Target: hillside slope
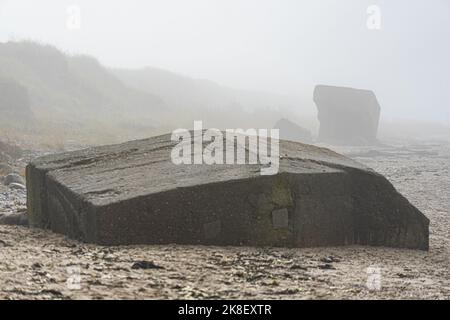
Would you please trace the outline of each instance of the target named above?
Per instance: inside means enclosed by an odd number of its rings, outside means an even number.
[[[94,58],[86,56],[70,56],[65,54],[53,47],[41,45],[29,42],[9,42],[0,44],[0,77],[24,89],[28,94],[29,109],[34,119],[34,123],[41,131],[49,128],[79,131],[87,130],[106,131],[110,128],[153,127],[158,125],[158,117],[152,115],[160,113],[168,109],[158,96],[128,87],[113,75]],[[9,119],[9,126],[16,127],[23,127],[22,118],[18,119],[11,115],[17,115],[16,109],[12,110],[15,102],[0,100],[0,117]]]
[[[113,73],[126,84],[137,89],[160,96],[166,104],[177,110],[177,115],[183,119],[185,125],[192,125],[192,120],[203,120],[208,127],[231,128],[241,127],[248,128],[271,128],[280,117],[299,118],[304,104],[300,99],[287,96],[263,92],[240,90],[220,85],[212,81],[192,78],[157,68],[146,67],[142,69],[133,70],[127,69],[111,69]]]
[[[43,135],[64,140],[72,139],[79,140],[86,137],[94,143],[123,141],[168,132],[180,127],[191,128],[194,120],[203,120],[204,127],[233,128],[272,128],[275,122],[282,117],[292,119],[309,129],[312,122],[309,118],[302,117],[306,103],[300,99],[271,93],[239,90],[223,86],[208,80],[194,79],[164,70],[150,67],[135,70],[117,69],[110,69],[103,66],[93,57],[80,55],[68,55],[52,46],[28,42],[8,42],[0,44],[0,93],[4,94],[0,102],[0,129],[27,130],[31,137]]]

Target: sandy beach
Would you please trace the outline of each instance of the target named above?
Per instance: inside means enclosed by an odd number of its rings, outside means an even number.
[[[331,248],[304,248],[300,249],[272,248],[181,246],[177,245],[161,246],[129,246],[105,247],[81,243],[51,232],[20,226],[0,225],[0,299],[216,299],[450,299],[450,144],[442,142],[420,142],[414,143],[360,148],[334,148],[385,175],[404,196],[430,219],[430,248],[428,252],[411,250],[354,246]],[[5,214],[26,208],[25,190],[10,190],[0,186],[0,213]],[[26,161],[22,160],[17,166],[23,166]]]

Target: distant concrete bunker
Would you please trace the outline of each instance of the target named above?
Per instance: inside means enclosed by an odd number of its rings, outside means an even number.
[[[380,114],[380,107],[376,97],[372,91],[341,87],[319,85],[315,87],[313,99],[318,109],[318,118],[320,122],[320,127],[318,141],[328,143],[342,145],[369,145],[377,143],[377,136]]]
[[[171,162],[170,153],[175,143],[170,140],[170,134],[142,140],[41,157],[27,166],[28,213],[31,226],[49,229],[83,241],[105,245],[150,244],[194,244],[217,245],[281,246],[298,247],[349,245],[353,244],[428,249],[428,219],[412,205],[382,176],[352,160],[326,149],[289,141],[280,140],[280,169],[278,175],[260,176],[260,165],[176,165]]]

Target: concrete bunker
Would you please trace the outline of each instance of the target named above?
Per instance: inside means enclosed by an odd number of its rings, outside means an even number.
[[[174,165],[170,160],[170,151],[174,144],[167,135],[116,145],[99,147],[67,153],[47,156],[34,160],[27,168],[28,211],[30,224],[35,227],[46,228],[83,241],[107,245],[146,244],[190,244],[306,247],[349,245],[353,244],[428,249],[428,219],[402,196],[384,177],[352,160],[326,149],[289,141],[280,140],[280,172],[274,176],[259,175],[260,165]]]

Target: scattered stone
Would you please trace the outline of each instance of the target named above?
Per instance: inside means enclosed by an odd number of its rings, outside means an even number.
[[[288,141],[280,140],[280,154],[287,155],[280,159],[279,174],[268,176],[260,175],[261,165],[174,165],[170,156],[176,142],[171,142],[170,134],[147,139],[42,157],[34,160],[27,167],[27,190],[29,221],[31,226],[50,229],[84,241],[107,245],[146,244],[194,244],[304,247],[350,245],[354,244],[413,248],[427,250],[429,238],[429,220],[394,188],[386,178],[361,164],[327,149]],[[277,228],[279,223],[289,228]]]
[[[8,243],[0,239],[0,246],[6,247],[10,247],[11,245]],[[1,214],[0,217],[1,219]]]
[[[0,225],[20,225],[24,226],[28,225],[28,220],[27,213],[25,212],[14,212],[16,213],[4,214],[0,214]]]
[[[271,293],[268,294],[288,295],[292,295],[297,294],[301,291],[299,289],[295,288],[287,288],[285,289]]]
[[[366,145],[377,144],[377,134],[380,115],[380,107],[376,97],[372,91],[341,87],[318,85],[314,91],[314,101],[318,109],[318,117],[320,122],[319,141],[332,144],[345,145]]]
[[[19,190],[25,190],[26,188],[26,186],[22,184],[13,182],[8,185],[9,188]]]
[[[318,265],[319,270],[320,269],[327,270],[335,270],[335,268],[332,264],[326,263],[324,264]]]
[[[251,282],[252,282],[263,279],[266,277],[265,275],[261,273],[256,273],[258,274],[253,274],[248,276],[246,280],[246,281]]]
[[[131,268],[134,269],[164,269],[164,267],[156,265],[154,262],[150,261],[138,261],[134,263],[133,264]]]
[[[397,273],[397,276],[400,278],[414,278],[414,276],[412,275],[401,273]]]
[[[42,264],[37,262],[35,263],[31,266],[33,270],[34,269],[41,269],[42,268]]]
[[[11,173],[7,175],[6,175],[3,182],[6,186],[10,185],[11,183],[15,183],[23,185],[25,185],[25,181],[24,180],[19,174],[15,173]]]
[[[320,259],[321,262],[326,263],[340,262],[341,260],[338,258],[331,256],[327,257],[325,257]]]
[[[62,297],[64,296],[63,293],[62,294],[59,290],[53,289],[44,289],[40,291],[39,294],[49,294],[55,296]]]
[[[290,269],[295,270],[300,270],[307,271],[307,267],[297,264],[295,264],[291,266]]]

